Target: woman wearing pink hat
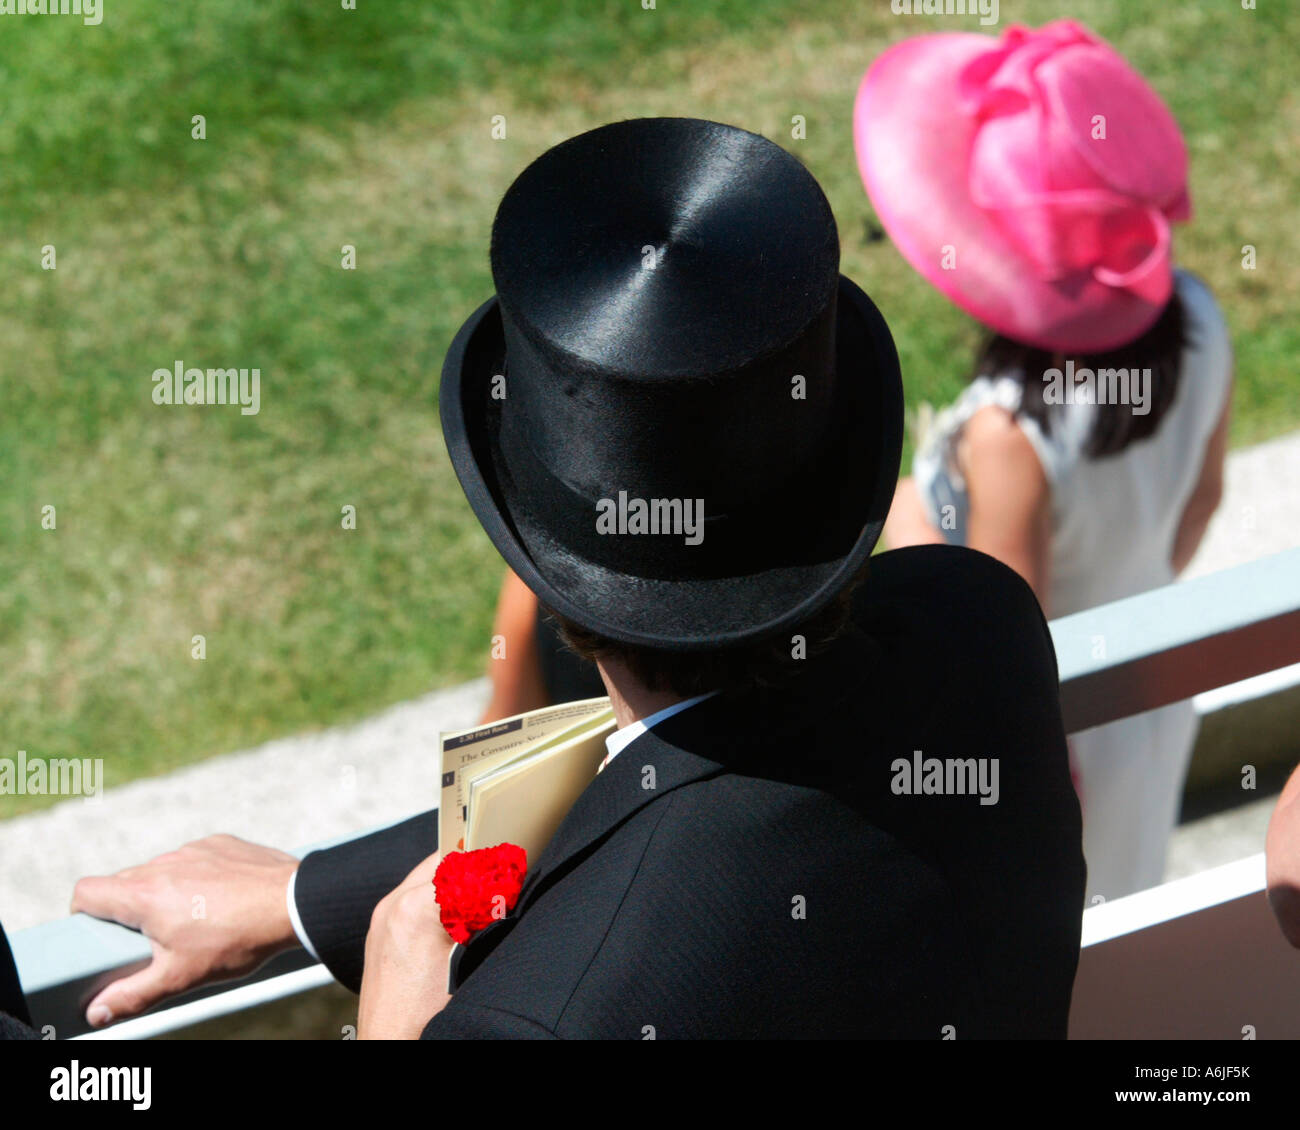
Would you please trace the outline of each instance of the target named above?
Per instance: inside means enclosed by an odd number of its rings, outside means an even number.
[[[1073,21],[1057,21],[1037,30],[1014,26],[999,40],[975,34],[933,34],[902,41],[875,60],[862,81],[855,106],[855,143],[864,184],[882,222],[901,253],[929,282],[992,331],[964,394],[938,416],[919,442],[912,477],[901,481],[884,535],[890,547],[945,539],[985,551],[1019,570],[1051,617],[1060,616],[1169,583],[1191,558],[1220,499],[1233,365],[1227,328],[1212,295],[1203,282],[1171,265],[1170,223],[1189,217],[1185,148],[1177,125],[1160,98],[1109,45]],[[1159,883],[1197,723],[1190,701],[1074,735],[1071,743],[1084,818],[1089,900],[1117,897]]]

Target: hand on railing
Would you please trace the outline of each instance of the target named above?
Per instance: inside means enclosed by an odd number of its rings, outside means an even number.
[[[140,1013],[165,999],[207,983],[247,975],[274,955],[298,944],[286,905],[286,889],[299,861],[286,853],[226,835],[214,835],[113,875],[82,878],[75,887],[70,909],[140,930],[150,942],[154,957],[147,967],[111,983],[96,995],[86,1010],[86,1021],[96,1028]]]

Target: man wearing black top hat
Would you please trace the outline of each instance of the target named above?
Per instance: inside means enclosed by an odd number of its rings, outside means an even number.
[[[304,859],[293,877],[293,903],[306,939],[337,978],[362,992],[360,1034],[464,1038],[1064,1037],[1078,951],[1084,879],[1079,808],[1069,777],[1051,638],[1030,589],[1009,569],[976,551],[933,545],[871,557],[897,481],[903,413],[898,361],[886,324],[866,294],[840,274],[837,229],[825,195],[800,163],[773,143],[734,127],[683,118],[616,122],[547,151],[511,185],[496,216],[490,253],[497,293],[462,326],[444,362],[440,396],[445,443],[470,504],[501,555],[559,620],[572,646],[598,663],[619,723],[607,761],[529,872],[517,906],[448,959],[428,881],[436,838],[433,814]]]

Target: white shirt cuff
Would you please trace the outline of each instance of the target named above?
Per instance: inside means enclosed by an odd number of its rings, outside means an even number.
[[[299,941],[313,959],[319,962],[321,960],[314,948],[300,918],[296,904],[295,890],[297,870],[295,869],[289,880],[286,890],[286,904],[289,917],[294,931]]]

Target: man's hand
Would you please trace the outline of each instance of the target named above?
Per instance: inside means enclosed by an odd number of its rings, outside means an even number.
[[[449,1003],[448,969],[453,943],[441,924],[432,881],[441,857],[435,853],[416,866],[402,883],[376,906],[367,935],[357,1030],[358,1039],[417,1039],[430,1019]]]
[[[91,1001],[85,1016],[94,1028],[138,1014],[163,999],[206,983],[247,975],[272,956],[298,944],[286,906],[286,887],[299,862],[292,855],[225,835],[216,834],[111,876],[86,877],[77,882],[70,909],[139,929],[150,941],[154,958],[149,966],[109,984]]]

